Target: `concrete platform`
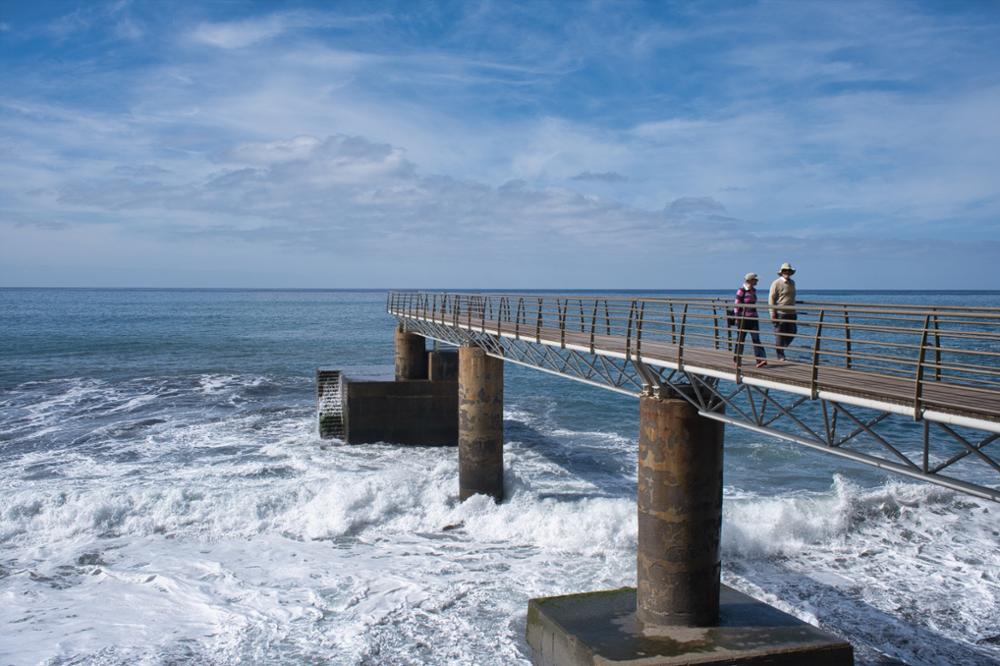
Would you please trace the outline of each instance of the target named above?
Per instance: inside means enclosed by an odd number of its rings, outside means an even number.
[[[399,381],[382,379],[346,377],[339,370],[319,369],[317,373],[317,408],[320,437],[324,439],[338,438],[349,444],[383,443],[430,446],[456,446],[458,441],[458,381],[407,380]]]
[[[397,444],[458,446],[458,386],[456,381],[413,380],[409,381],[358,381],[348,378],[345,387],[345,441],[350,444],[383,442]]]
[[[536,666],[563,666],[620,664],[634,666],[677,666],[683,664],[741,664],[779,666],[840,666],[853,664],[853,650],[850,644],[746,595],[723,585],[720,597],[720,624],[713,627],[650,627],[644,631],[635,618],[636,593],[634,588],[534,599],[528,601],[527,640],[532,649],[532,663]]]

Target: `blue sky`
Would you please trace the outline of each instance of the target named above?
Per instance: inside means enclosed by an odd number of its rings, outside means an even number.
[[[800,288],[1000,288],[1000,3],[992,2],[345,2],[35,2],[0,1],[0,286],[695,288],[734,288],[747,270],[770,276],[784,260],[797,265]]]

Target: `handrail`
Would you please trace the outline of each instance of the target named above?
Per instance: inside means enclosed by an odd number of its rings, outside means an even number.
[[[813,398],[828,385],[829,370],[864,374],[874,379],[910,379],[913,388],[910,398],[916,410],[936,409],[948,402],[928,390],[935,385],[961,385],[993,397],[1000,393],[1000,307],[929,306],[799,302],[792,306],[772,307],[762,302],[734,317],[729,311],[729,301],[718,298],[683,298],[570,294],[467,293],[392,291],[386,296],[387,309],[396,316],[467,328],[482,333],[533,339],[539,344],[553,336],[559,347],[575,346],[592,352],[616,338],[623,343],[625,358],[656,358],[661,355],[683,369],[694,350],[736,350],[734,335],[749,320],[759,321],[765,349],[777,350],[768,333],[771,309],[797,312],[798,343],[788,351],[791,363],[808,363],[807,387]],[[737,372],[743,376],[743,364],[737,359]],[[810,349],[801,348],[804,340]]]
[[[720,296],[687,297],[657,296],[647,296],[624,293],[589,293],[581,292],[577,293],[533,291],[529,292],[490,292],[447,292],[455,295],[493,297],[502,295],[510,297],[517,296],[528,298],[593,298],[623,301],[642,301],[658,303],[685,303],[706,305],[712,303],[729,303],[732,298]],[[798,300],[794,306],[771,306],[763,302],[756,304],[761,308],[812,310],[844,306],[860,311],[907,313],[923,316],[932,308],[922,308],[918,305],[906,304],[830,301]],[[982,316],[1000,319],[1000,306],[979,306],[941,305],[935,304],[932,309],[943,314],[950,312],[961,312],[973,316]],[[398,291],[397,293],[431,293]]]

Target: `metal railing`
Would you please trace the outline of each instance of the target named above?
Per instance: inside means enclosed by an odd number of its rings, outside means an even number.
[[[666,298],[599,295],[450,293],[442,292],[389,292],[386,309],[396,316],[415,318],[443,325],[594,352],[619,347],[627,358],[669,360],[681,368],[702,350],[729,353],[714,355],[731,363],[736,375],[764,373],[746,363],[736,344],[740,331],[759,325],[762,342],[772,363],[777,350],[772,330],[776,313],[795,313],[797,330],[794,343],[787,351],[788,362],[809,372],[786,380],[809,388],[814,398],[833,375],[824,371],[835,367],[847,371],[835,377],[838,382],[855,382],[858,390],[876,393],[890,385],[898,402],[901,379],[909,386],[905,402],[918,418],[924,409],[972,412],[987,420],[1000,421],[996,407],[1000,402],[1000,308],[803,302],[787,307],[771,307],[765,302],[737,317],[732,301],[716,298]],[[962,387],[961,393],[933,391],[942,386]],[[748,337],[743,346],[743,354],[751,352],[753,345]],[[704,353],[696,361],[704,363]]]

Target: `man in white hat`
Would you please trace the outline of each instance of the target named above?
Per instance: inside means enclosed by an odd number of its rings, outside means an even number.
[[[791,343],[797,331],[795,306],[796,298],[796,284],[790,277],[797,271],[786,261],[779,267],[778,278],[771,283],[769,295],[770,316],[774,326],[776,341],[776,354],[779,361],[783,361],[785,357],[785,350]]]

